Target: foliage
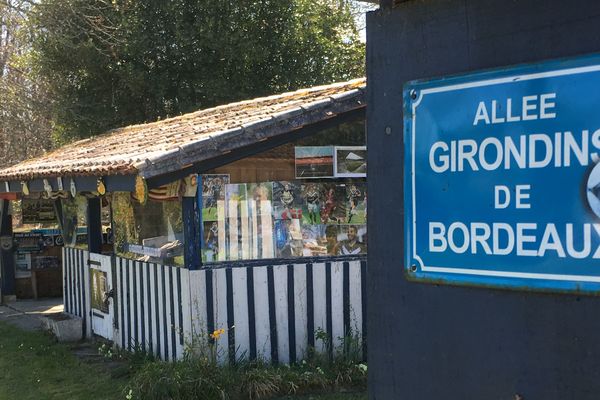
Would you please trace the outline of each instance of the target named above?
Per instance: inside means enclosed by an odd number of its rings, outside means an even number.
[[[367,379],[367,365],[362,362],[362,355],[355,344],[360,342],[360,337],[351,334],[339,340],[340,344],[339,348],[333,348],[327,334],[319,328],[315,334],[316,339],[324,342],[325,354],[318,353],[313,349],[309,351],[307,359],[293,365],[274,365],[258,360],[250,361],[241,356],[235,365],[220,365],[216,341],[226,330],[220,328],[209,334],[198,333],[192,342],[187,345],[186,356],[183,360],[175,362],[147,362],[137,369],[125,391],[129,399],[215,399],[248,400],[271,399],[280,396],[293,396],[311,393],[327,393],[335,391],[365,391]]]
[[[289,366],[273,366],[259,362],[243,362],[233,366],[219,366],[205,358],[188,358],[177,362],[149,362],[143,365],[132,378],[129,387],[124,390],[133,399],[216,399],[247,400],[270,399],[278,396],[314,393],[327,393],[341,390],[365,390],[367,374],[366,365],[361,363],[335,362],[323,367],[307,362]]]
[[[168,1],[106,0],[42,0],[33,9],[30,20],[34,51],[29,63],[39,78],[48,87],[54,102],[51,109],[55,137],[60,141],[89,136],[114,127],[172,116],[233,101],[361,76],[364,71],[364,45],[359,39],[352,15],[352,8],[348,0],[273,0],[251,1],[225,0],[174,0]]]

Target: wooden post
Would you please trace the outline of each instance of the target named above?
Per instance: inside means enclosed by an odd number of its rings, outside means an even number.
[[[9,200],[0,200],[0,212],[1,216],[0,221],[0,242],[2,245],[0,248],[0,255],[2,290],[2,297],[15,295],[15,268],[14,249],[12,233],[12,219],[10,214],[9,216]]]
[[[201,267],[200,248],[200,238],[198,226],[200,222],[199,210],[196,206],[196,198],[192,197],[183,197],[182,200],[183,225],[184,231],[184,260],[186,268],[192,270],[196,270]]]
[[[102,235],[101,212],[101,202],[100,198],[97,197],[88,199],[87,222],[87,227],[88,249],[90,253],[94,253],[101,254],[102,248]]]

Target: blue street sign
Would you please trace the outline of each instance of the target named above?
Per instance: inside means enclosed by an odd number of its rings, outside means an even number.
[[[540,290],[575,291],[585,293],[600,293],[600,129],[600,54],[573,59],[555,61],[453,77],[411,82],[404,87],[405,193],[405,236],[406,272],[410,280]]]

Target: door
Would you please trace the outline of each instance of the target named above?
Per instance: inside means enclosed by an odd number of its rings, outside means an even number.
[[[112,294],[112,257],[93,253],[89,253],[91,309],[91,325],[93,334],[101,336],[109,340],[113,340],[114,300]]]

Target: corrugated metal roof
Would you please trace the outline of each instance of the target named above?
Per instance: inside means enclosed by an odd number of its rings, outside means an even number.
[[[146,178],[174,171],[194,163],[206,160],[253,143],[286,133],[349,111],[365,107],[364,94],[366,83],[364,78],[351,81],[322,86],[215,107],[156,122],[115,129],[101,135],[69,144],[39,157],[22,162],[11,167],[0,170],[0,181],[11,181],[70,176],[101,176],[138,174]]]

